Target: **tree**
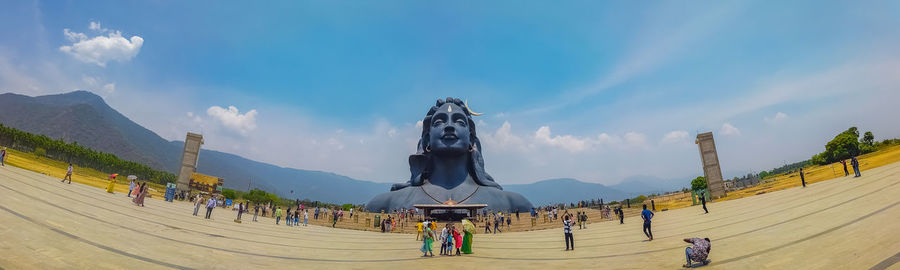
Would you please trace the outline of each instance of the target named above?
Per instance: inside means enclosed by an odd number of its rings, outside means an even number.
[[[236,198],[235,190],[229,189],[223,189],[222,194],[226,199],[232,199],[232,200]]]
[[[865,144],[870,146],[874,146],[874,143],[875,139],[873,133],[870,131],[866,131],[868,132],[865,132],[863,137],[860,141],[860,143]]]
[[[765,179],[766,177],[770,175],[770,173],[766,171],[761,171],[759,174],[759,178],[761,179]]]
[[[692,180],[691,183],[692,190],[696,191],[703,190],[707,188],[707,183],[706,178],[702,176],[698,176],[698,177]]]
[[[811,157],[810,162],[817,165],[823,165],[828,164],[828,163],[824,157],[822,156],[823,152],[822,154],[816,154]]]
[[[852,156],[859,155],[861,151],[858,140],[858,132],[854,126],[846,131],[839,134],[832,140],[826,144],[826,151],[820,154],[826,163],[830,163],[849,158]]]

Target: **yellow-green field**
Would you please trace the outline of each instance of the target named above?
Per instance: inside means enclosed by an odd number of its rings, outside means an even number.
[[[731,200],[801,186],[799,172],[787,174],[782,174],[762,180],[760,184],[756,186],[735,191],[729,192],[726,197],[718,199],[717,201]],[[860,163],[860,169],[864,171],[900,161],[900,146],[893,146],[875,152],[857,157]],[[838,178],[844,178],[843,169],[841,163],[833,163],[833,164],[821,166],[812,166],[804,168],[805,178],[807,184],[813,184],[818,182],[830,180]],[[674,209],[692,206],[692,201],[689,193],[680,193],[654,198],[658,209]],[[848,163],[848,169],[852,175],[847,179],[852,178],[853,172]]]
[[[65,176],[68,165],[67,163],[37,156],[31,153],[25,153],[8,148],[6,164],[18,167],[61,179]],[[105,189],[108,183],[109,174],[88,168],[82,168],[75,166],[73,171],[72,182],[77,182],[91,186]],[[162,198],[165,190],[165,186],[154,183],[150,183],[150,193],[147,195],[152,198]],[[129,183],[125,175],[120,175],[117,179],[115,188],[115,192],[119,192],[128,193]],[[144,179],[139,179],[136,181],[147,181]]]

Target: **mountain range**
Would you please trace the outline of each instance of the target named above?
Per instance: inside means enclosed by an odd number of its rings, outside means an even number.
[[[114,154],[121,158],[145,164],[155,169],[177,173],[184,141],[168,141],[151,131],[132,121],[111,107],[99,96],[83,90],[68,93],[33,97],[11,93],[0,94],[0,123],[24,131],[79,144],[100,151]],[[296,198],[338,203],[364,203],[377,194],[389,191],[390,183],[379,183],[355,179],[333,173],[287,168],[250,160],[237,155],[201,148],[197,172],[225,178],[225,187],[240,190],[259,188],[286,198]],[[528,184],[512,184],[504,185],[505,190],[521,193],[536,205],[594,199],[602,197],[607,200],[619,200],[643,192],[656,192],[651,183],[662,183],[657,179],[644,178],[627,180],[612,187],[570,179],[551,179]],[[667,187],[667,190],[679,189]]]

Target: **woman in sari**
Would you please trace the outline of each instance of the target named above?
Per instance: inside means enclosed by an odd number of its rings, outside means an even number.
[[[107,186],[106,191],[109,193],[113,193],[113,192],[115,185],[115,179],[117,175],[118,174],[113,174],[109,176],[109,182]]]
[[[473,223],[466,219],[462,220],[464,234],[462,244],[462,252],[465,254],[472,254],[473,235],[475,231],[475,227]]]
[[[144,199],[146,195],[148,192],[147,188],[147,184],[148,183],[144,182],[140,185],[139,190],[139,194],[135,197],[134,202],[135,204],[143,207],[144,205]]]
[[[433,257],[432,244],[434,240],[433,229],[432,231],[430,227],[426,227],[425,229],[424,236],[423,245],[421,249],[420,249],[423,253],[423,257],[429,257],[429,252],[430,254],[431,252],[430,257]]]

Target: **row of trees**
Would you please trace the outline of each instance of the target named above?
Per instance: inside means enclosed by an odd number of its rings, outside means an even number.
[[[851,157],[873,152],[881,148],[893,145],[897,145],[900,141],[896,139],[888,139],[881,142],[876,142],[874,134],[870,131],[865,132],[861,137],[857,127],[850,127],[849,129],[838,134],[830,141],[825,146],[825,151],[821,153],[812,156],[809,162],[819,165],[823,165],[832,163],[851,158]]]
[[[80,167],[91,168],[106,173],[118,173],[124,175],[135,175],[142,179],[161,184],[175,182],[176,176],[168,172],[155,170],[145,165],[135,162],[123,160],[112,154],[100,152],[80,145],[76,142],[68,143],[60,139],[55,140],[43,135],[36,135],[0,124],[0,144],[22,152],[30,152],[36,155],[74,164]]]
[[[239,200],[244,200],[260,204],[273,203],[277,205],[288,206],[293,206],[297,204],[298,200],[286,199],[260,189],[253,189],[248,192],[230,189],[223,189],[222,194],[226,199]],[[313,207],[319,206],[320,207],[326,207],[334,209],[340,208],[348,211],[351,207],[356,207],[352,204],[345,204],[341,205],[324,203],[316,201],[311,201],[307,199],[299,200],[302,205]]]

